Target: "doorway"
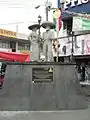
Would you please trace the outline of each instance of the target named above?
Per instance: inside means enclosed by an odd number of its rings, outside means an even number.
[[[12,41],[10,43],[10,49],[12,49],[12,52],[16,52],[16,42]]]

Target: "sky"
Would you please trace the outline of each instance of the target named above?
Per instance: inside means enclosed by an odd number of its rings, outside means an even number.
[[[41,15],[42,17],[42,21],[45,21],[46,17],[45,16],[45,4],[46,0],[0,0],[0,29],[4,29],[14,31],[18,30],[19,31],[17,32],[22,33],[29,34],[30,31],[28,30],[28,26],[31,25],[35,23],[37,23],[38,19],[38,15]],[[47,1],[52,2],[52,7],[56,7],[57,5],[57,0],[49,0]],[[53,11],[49,12],[49,21],[52,21],[52,12]],[[37,9],[34,8],[38,5],[41,5],[41,7]],[[17,28],[16,26],[18,25],[18,29]]]

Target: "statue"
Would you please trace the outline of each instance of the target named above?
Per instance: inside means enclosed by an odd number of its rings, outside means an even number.
[[[39,59],[39,38],[37,32],[37,31],[40,27],[40,25],[39,24],[36,24],[29,26],[28,29],[33,31],[29,34],[28,38],[30,42],[30,49],[31,61],[38,61]]]
[[[46,61],[52,61],[53,59],[52,46],[52,41],[54,38],[54,32],[50,30],[53,29],[54,29],[54,24],[51,22],[47,21],[47,22],[42,23],[42,27],[46,29],[46,30],[44,33],[43,31],[42,38],[44,42],[43,43],[43,51]]]

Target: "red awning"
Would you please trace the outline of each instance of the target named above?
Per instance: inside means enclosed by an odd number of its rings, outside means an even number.
[[[0,52],[0,59],[7,60],[7,61],[11,61],[24,62],[30,62],[30,53],[25,54],[23,53],[9,52]]]

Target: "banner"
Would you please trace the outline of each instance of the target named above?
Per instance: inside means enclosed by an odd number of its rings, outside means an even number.
[[[86,34],[88,35],[73,36],[73,49],[74,53],[73,54],[74,56],[83,55],[90,55],[90,34]],[[70,56],[71,55],[72,45],[72,37],[67,38],[69,37],[65,38],[66,37],[59,39],[60,45],[60,55],[58,56]]]
[[[24,62],[30,62],[30,53],[26,54],[21,53],[9,52],[0,52],[0,59],[5,59],[3,60],[11,61]]]
[[[73,17],[73,31],[81,31],[90,30],[90,19],[82,17]]]
[[[87,54],[90,54],[90,40],[87,40],[86,42]]]

